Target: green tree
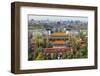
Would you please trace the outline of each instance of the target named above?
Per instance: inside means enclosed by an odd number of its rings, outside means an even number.
[[[38,33],[34,33],[34,36],[32,38],[32,42],[35,43],[37,48],[39,48],[41,43],[42,45],[43,43],[43,38],[41,34],[37,32]]]
[[[42,52],[39,52],[37,58],[36,56],[36,60],[44,60],[44,56]]]
[[[35,43],[36,48],[35,46],[34,48],[33,59],[36,60],[39,55],[40,57],[40,52],[42,52],[43,48],[41,45],[43,44],[43,38],[41,34],[37,32],[33,34],[35,35],[32,37],[32,43]]]

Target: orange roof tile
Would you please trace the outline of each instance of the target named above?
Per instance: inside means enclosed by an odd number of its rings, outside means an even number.
[[[54,33],[53,33],[49,36],[66,36],[66,33],[62,32],[56,32]]]
[[[54,44],[65,44],[65,41],[61,40],[57,40],[52,43]]]

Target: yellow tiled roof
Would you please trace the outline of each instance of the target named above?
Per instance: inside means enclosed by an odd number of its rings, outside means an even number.
[[[49,36],[60,36],[58,37],[62,36],[66,36],[66,33],[62,32],[56,32],[54,33],[53,33]]]
[[[52,43],[54,44],[65,44],[65,41],[63,40],[57,40]]]

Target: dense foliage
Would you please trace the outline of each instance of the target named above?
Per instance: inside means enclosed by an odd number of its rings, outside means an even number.
[[[70,37],[69,42],[69,46],[71,49],[71,51],[62,53],[45,53],[43,52],[43,48],[49,47],[48,48],[52,47],[52,43],[50,43],[47,37],[44,37],[42,36],[38,33],[37,33],[32,37],[32,41],[37,45],[34,47],[34,51],[32,47],[29,48],[28,59],[31,60],[47,60],[62,59],[71,59],[75,58],[73,59],[78,58],[87,58],[88,54],[87,56],[88,52],[87,47],[88,46],[87,43],[87,39],[82,31],[80,31],[80,34],[76,36],[70,36],[69,39]]]

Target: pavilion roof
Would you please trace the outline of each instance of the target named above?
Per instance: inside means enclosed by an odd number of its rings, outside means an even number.
[[[65,41],[63,40],[57,40],[55,41],[51,42],[54,44],[65,44]]]
[[[52,36],[57,37],[55,36],[59,37],[63,36],[67,36],[66,33],[62,32],[56,32],[54,33],[53,33],[49,36]]]

